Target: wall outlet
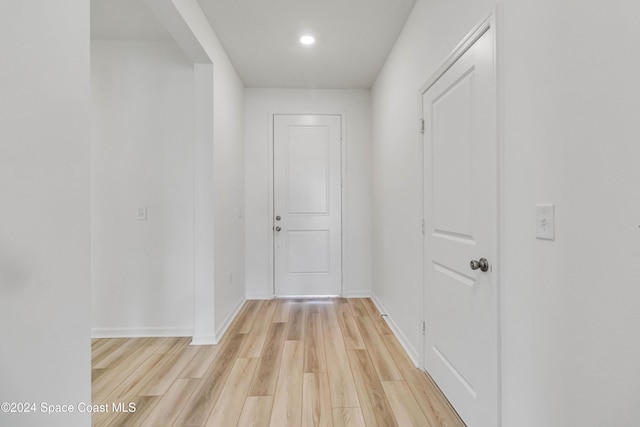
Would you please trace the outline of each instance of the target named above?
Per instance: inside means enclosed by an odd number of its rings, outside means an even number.
[[[147,207],[145,206],[139,206],[137,212],[137,220],[141,220],[146,221],[147,219]]]
[[[555,239],[555,225],[554,204],[541,204],[536,206],[536,236],[538,239],[553,240]]]

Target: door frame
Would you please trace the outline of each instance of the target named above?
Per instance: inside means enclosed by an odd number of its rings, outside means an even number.
[[[425,82],[419,89],[419,101],[421,118],[423,115],[423,94],[440,79],[489,28],[493,31],[493,64],[494,70],[496,138],[496,228],[496,262],[491,264],[495,274],[495,284],[497,288],[497,352],[497,413],[498,427],[502,426],[503,410],[503,379],[504,341],[503,332],[506,326],[505,322],[504,289],[506,265],[505,260],[505,214],[506,210],[505,201],[505,151],[504,110],[504,85],[502,63],[502,14],[501,4],[496,4],[492,11],[473,27],[456,47],[451,52],[436,71]],[[422,200],[421,209],[421,218],[425,219],[424,204],[425,200],[424,175],[425,171],[424,158],[424,135],[420,133],[420,157],[419,162],[421,183],[420,184]],[[424,246],[426,236],[423,230],[422,239],[422,280],[421,285],[422,311],[421,315],[423,324],[427,314],[426,304]],[[428,374],[425,368],[425,347],[426,335],[423,328],[422,333],[422,343],[420,349],[420,369]]]
[[[268,110],[268,172],[268,191],[269,197],[268,202],[267,221],[269,268],[269,288],[271,293],[270,298],[277,297],[275,290],[275,262],[274,239],[273,226],[274,228],[274,158],[274,116],[279,115],[283,115],[302,116],[306,115],[327,116],[339,116],[341,124],[340,126],[341,138],[341,164],[340,168],[341,176],[341,249],[341,270],[340,275],[341,279],[340,296],[344,296],[347,288],[344,274],[347,256],[345,249],[345,242],[347,238],[347,212],[346,205],[347,183],[347,175],[346,171],[347,161],[346,111],[338,111],[304,112],[296,112]]]

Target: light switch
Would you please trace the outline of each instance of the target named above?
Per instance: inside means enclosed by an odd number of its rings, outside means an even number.
[[[536,237],[539,239],[554,240],[555,236],[555,229],[554,206],[553,204],[541,204],[536,206],[536,219],[537,223],[536,228]]]
[[[137,216],[137,220],[142,220],[146,221],[147,219],[147,207],[145,206],[140,206],[138,207]]]

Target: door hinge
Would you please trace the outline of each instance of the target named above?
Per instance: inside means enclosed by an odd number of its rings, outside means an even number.
[[[422,329],[421,331],[423,335],[426,333],[426,322],[424,320],[420,323],[422,323]]]
[[[425,123],[424,119],[421,118],[420,121],[420,133],[423,134],[424,134],[425,130]]]
[[[425,221],[424,217],[421,221],[421,226],[422,234],[425,235]]]

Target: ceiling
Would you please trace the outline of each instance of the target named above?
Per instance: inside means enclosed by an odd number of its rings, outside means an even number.
[[[416,0],[197,0],[246,87],[275,88],[325,88],[348,89],[370,88],[400,32]],[[169,35],[138,0],[91,0],[91,38],[122,39],[170,39]],[[298,41],[301,35],[311,33],[317,40],[313,47],[304,47]]]
[[[140,0],[91,0],[90,11],[90,30],[92,39],[123,40],[172,40],[171,36],[157,20]]]

